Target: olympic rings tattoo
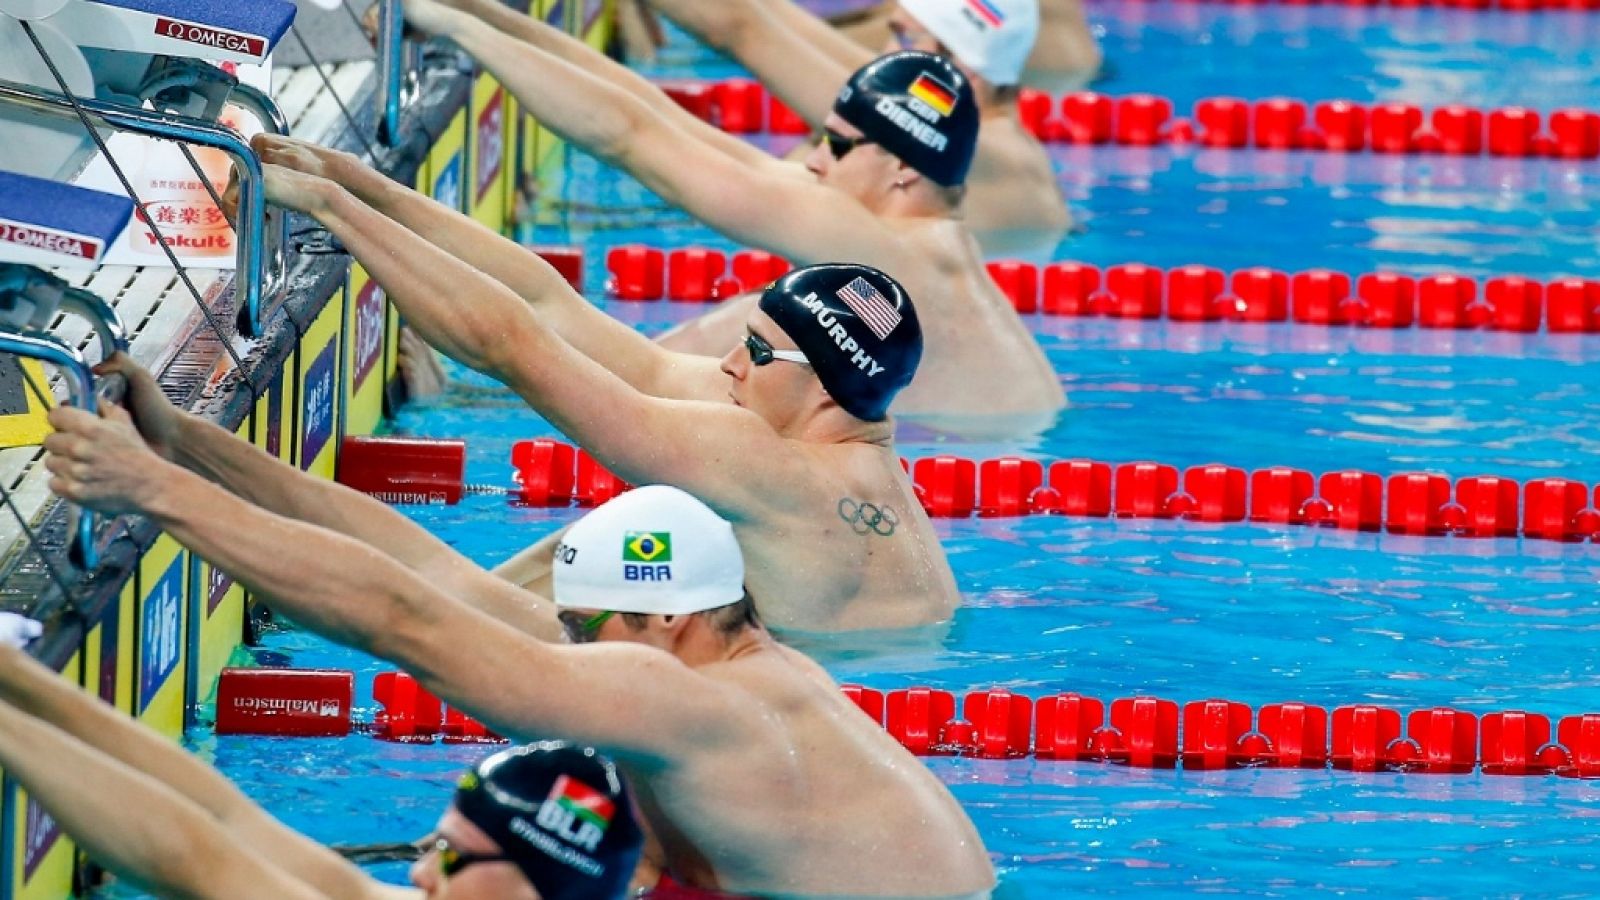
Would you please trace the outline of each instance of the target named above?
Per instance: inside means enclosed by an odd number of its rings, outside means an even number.
[[[841,519],[850,525],[853,531],[860,535],[875,534],[886,537],[893,535],[899,523],[898,518],[893,509],[886,506],[882,507],[866,502],[858,503],[847,497],[841,499],[837,506],[837,512]]]

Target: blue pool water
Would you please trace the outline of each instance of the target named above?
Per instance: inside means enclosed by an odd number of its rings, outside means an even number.
[[[966,601],[946,635],[810,647],[839,679],[886,689],[923,683],[956,691],[999,684],[1037,696],[1071,689],[1106,699],[1150,692],[1181,701],[1219,696],[1256,705],[1283,700],[1543,711],[1557,716],[1600,709],[1599,610],[1593,600],[1600,562],[1591,546],[1510,540],[1425,539],[1263,526],[1039,517],[938,523]],[[1337,330],[1290,326],[1200,326],[1038,318],[1032,322],[1073,403],[1046,435],[1013,444],[972,444],[908,426],[901,435],[905,455],[1032,456],[1402,471],[1599,479],[1600,415],[1589,384],[1600,338]],[[1282,895],[1316,891],[1369,895],[1594,894],[1600,789],[1567,779],[1291,771],[1146,771],[1088,764],[938,759],[929,762],[974,816],[1011,896],[1056,897],[1068,891]],[[1084,227],[1052,255],[1106,263],[1256,265],[1595,277],[1596,163],[1372,158],[1280,153],[1058,148],[1063,185]],[[1596,96],[1595,16],[1238,8],[1129,0],[1090,8],[1116,70],[1104,90],[1150,90],[1180,99],[1223,93],[1529,104],[1545,110]],[[337,741],[219,740],[199,731],[194,744],[288,823],[326,841],[398,841],[426,831],[473,748],[390,745],[360,737]],[[578,241],[588,250],[589,284],[598,291],[604,248],[623,242],[728,245],[589,159],[576,155],[541,239]],[[507,393],[461,372],[449,395],[403,412],[397,431],[468,439],[469,481],[508,484],[510,443],[551,430]],[[459,506],[407,512],[477,561],[490,566],[577,513],[508,507],[502,498],[472,497]],[[266,649],[296,664],[356,668],[363,685],[384,666],[289,629],[269,634]],[[731,68],[679,40],[663,57],[665,74],[727,75]],[[649,332],[699,310],[663,303],[611,308]]]

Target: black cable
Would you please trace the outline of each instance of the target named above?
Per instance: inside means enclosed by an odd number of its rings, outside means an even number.
[[[216,206],[219,213],[226,209],[221,196],[205,174],[190,148],[187,144],[180,143],[177,145],[199,181],[203,184],[210,198]],[[237,239],[237,230],[235,226],[235,234]]]
[[[319,76],[341,112],[348,126],[362,144],[369,160],[376,164],[379,158],[374,146],[360,128],[355,118],[335,89],[329,76],[324,72],[322,64],[311,50],[309,45],[299,32],[297,27],[291,26],[290,32]]]
[[[216,334],[224,350],[235,365],[253,400],[258,400],[259,396],[246,373],[245,365],[185,269],[179,262],[166,237],[162,234],[143,201],[134,189],[130,181],[89,119],[86,113],[38,38],[30,22],[21,19],[20,24],[53,76],[63,96],[69,101],[80,121],[145,221],[179,278],[187,288],[207,323]],[[240,293],[238,279],[244,274],[236,272],[234,289],[236,299]]]
[[[356,12],[355,8],[351,5],[350,0],[342,0],[341,5],[359,30],[364,34],[366,30],[366,26],[363,21],[361,13]]]

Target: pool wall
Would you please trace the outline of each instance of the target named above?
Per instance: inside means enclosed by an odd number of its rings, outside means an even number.
[[[150,527],[134,524],[110,543],[82,598],[58,618],[36,652],[64,675],[165,734],[179,736],[197,705],[213,693],[217,676],[245,638],[248,598],[241,587]],[[245,377],[224,380],[213,365],[203,399],[191,407],[286,462],[323,477],[334,478],[342,437],[372,433],[379,427],[387,405],[399,398],[396,376],[399,319],[379,288],[348,258],[321,256],[291,262],[295,290],[278,321],[247,359]],[[559,159],[559,141],[536,125],[492,77],[462,68],[433,68],[425,73],[419,101],[407,112],[399,151],[386,161],[388,173],[496,228],[508,228],[515,214],[519,186]],[[75,847],[13,781],[6,779],[0,791],[0,900],[49,900],[72,895],[82,861]],[[610,0],[534,0],[532,12],[602,47],[610,40]],[[354,147],[354,134],[325,141],[334,146]]]

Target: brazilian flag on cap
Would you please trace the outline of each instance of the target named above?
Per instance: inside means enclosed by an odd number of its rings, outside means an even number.
[[[631,531],[624,534],[623,545],[623,562],[662,563],[670,562],[672,558],[671,539],[670,532],[635,532]]]

